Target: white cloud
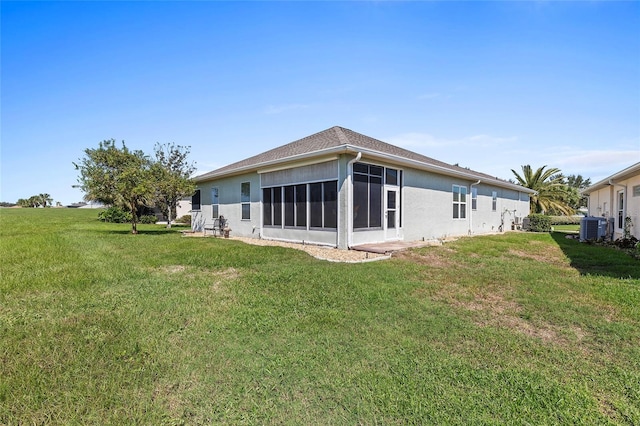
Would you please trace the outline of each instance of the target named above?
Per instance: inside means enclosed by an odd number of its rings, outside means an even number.
[[[586,178],[590,178],[594,183],[630,166],[640,161],[640,150],[621,150],[613,149],[611,150],[574,150],[558,153],[549,159],[549,164],[562,170],[564,175],[579,174]]]
[[[455,147],[460,148],[471,147],[476,148],[480,147],[482,148],[497,147],[517,142],[518,138],[514,136],[506,137],[499,137],[483,134],[468,136],[456,139],[452,139],[438,138],[430,134],[413,132],[415,133],[406,133],[388,138],[388,141],[392,144],[409,149],[412,148],[427,148],[444,147],[451,148]]]
[[[556,163],[562,166],[575,168],[576,167],[608,167],[625,164],[630,165],[640,160],[640,151],[627,151],[605,150],[587,150],[583,151],[573,151],[567,155],[557,157]]]
[[[286,104],[282,105],[268,105],[264,110],[264,114],[279,114],[287,111],[298,110],[309,108],[309,105],[303,104]]]

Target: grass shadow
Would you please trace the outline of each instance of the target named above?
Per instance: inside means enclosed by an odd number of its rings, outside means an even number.
[[[568,238],[569,234],[562,232],[552,232],[551,235],[560,248],[569,259],[571,266],[578,270],[582,275],[593,275],[624,279],[630,278],[635,279],[640,279],[640,262],[621,250],[611,247],[594,245],[582,242],[574,238]]]

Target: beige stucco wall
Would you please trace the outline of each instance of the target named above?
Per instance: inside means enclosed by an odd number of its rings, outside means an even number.
[[[588,212],[590,216],[603,217],[615,217],[614,236],[614,240],[623,237],[623,228],[619,226],[618,219],[618,194],[622,191],[625,195],[625,204],[623,213],[625,217],[630,217],[633,225],[631,229],[631,234],[640,240],[640,174],[623,180],[615,181],[613,185],[608,185],[600,189],[589,194]],[[634,187],[637,189],[634,193]]]

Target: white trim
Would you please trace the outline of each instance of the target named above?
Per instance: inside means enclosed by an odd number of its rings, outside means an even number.
[[[605,187],[611,185],[613,180],[625,180],[634,176],[640,173],[640,162],[638,162],[625,169],[614,174],[600,181],[581,191],[581,194],[589,194]]]
[[[354,228],[353,227],[353,167],[354,163],[358,162],[362,157],[362,153],[358,152],[355,158],[351,159],[347,164],[347,181],[348,179],[347,188],[348,193],[347,200],[347,234],[347,248],[351,248],[352,245]]]
[[[256,170],[263,173],[272,169],[276,170],[292,168],[292,163],[307,162],[311,164],[326,161],[318,157],[329,156],[334,156],[342,153],[347,154],[351,153],[355,154],[359,153],[364,156],[399,166],[407,166],[418,170],[429,171],[448,176],[459,177],[473,181],[483,179],[485,183],[500,187],[524,192],[535,193],[534,191],[512,183],[498,179],[490,179],[471,172],[462,172],[445,167],[409,159],[396,155],[363,148],[354,145],[347,144],[322,150],[315,151],[284,158],[269,161],[237,168],[233,170],[218,172],[213,171],[193,178],[196,183],[209,181],[222,176],[232,176]]]
[[[296,162],[295,164],[289,163],[285,165],[276,166],[257,170],[257,173],[260,174],[268,173],[278,171],[287,170],[292,168],[303,167],[305,166],[319,164],[332,161],[338,160],[339,157],[336,155],[330,157],[317,159],[313,160],[312,159],[300,162]]]

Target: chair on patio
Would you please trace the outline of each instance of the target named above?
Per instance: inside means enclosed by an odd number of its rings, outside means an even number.
[[[214,236],[223,236],[227,238],[229,237],[229,232],[231,231],[228,226],[228,220],[223,217],[225,216],[220,216],[219,218],[215,218],[212,226],[208,226],[204,228],[206,234],[206,230],[211,230]]]

